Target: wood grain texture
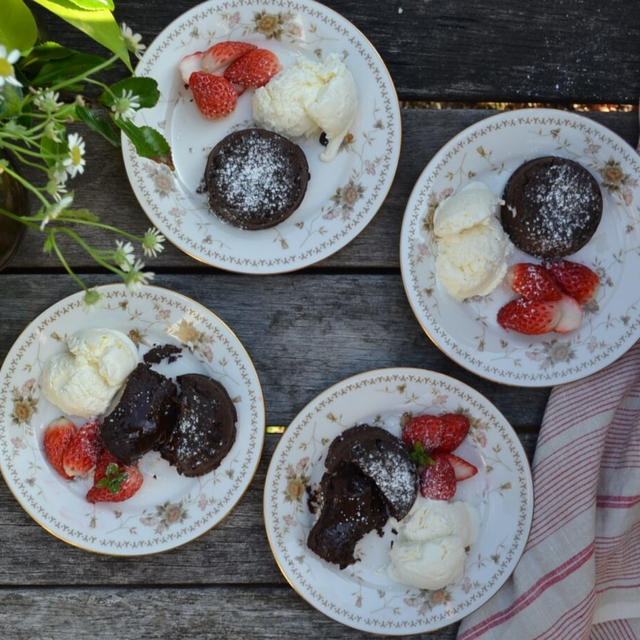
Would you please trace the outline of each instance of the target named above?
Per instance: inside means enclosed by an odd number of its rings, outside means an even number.
[[[452,0],[441,2],[430,0],[392,0],[377,3],[373,11],[371,3],[358,0],[325,0],[325,4],[353,22],[375,46],[390,70],[402,99],[580,102],[604,102],[631,103],[636,101],[640,92],[640,48],[631,44],[640,41],[640,4],[633,0],[615,0],[603,3],[596,0],[542,0],[516,3],[505,0]],[[147,44],[173,19],[198,3],[191,0],[155,3],[151,12],[146,0],[129,0],[118,3],[117,16],[143,35]],[[84,37],[47,15],[43,23],[51,37],[78,48],[91,49]]]
[[[414,184],[424,167],[441,146],[462,129],[497,112],[488,110],[448,110],[408,109],[403,111],[403,134],[402,151],[398,170],[391,190],[381,209],[370,224],[354,241],[332,256],[318,264],[317,268],[333,269],[352,268],[397,268],[399,264],[399,236],[405,206]],[[135,234],[142,234],[151,225],[133,194],[124,169],[120,151],[92,135],[88,150],[87,169],[84,175],[74,180],[72,184],[77,196],[76,205],[89,207],[100,216],[103,221],[124,228]],[[60,268],[57,259],[42,252],[43,237],[41,233],[29,230],[17,254],[8,267],[8,272],[55,267]],[[638,114],[593,112],[585,114],[613,130],[634,146],[638,136]],[[214,273],[220,270],[202,265],[168,243],[168,247],[158,258],[149,262],[150,270],[182,269]],[[95,269],[95,265],[79,247],[72,243],[63,243],[63,247],[70,263],[78,270]],[[107,247],[104,233],[88,230],[85,236],[93,245]]]
[[[373,636],[345,627],[315,610],[287,587],[251,587],[239,588],[211,587],[174,589],[10,589],[0,590],[0,632],[3,638],[14,640],[67,640],[71,638],[90,638],[94,640],[112,640],[120,638],[136,638],[146,640],[166,640],[170,638],[196,640],[216,640],[222,638],[238,638],[242,640],[297,640],[314,637],[330,640],[364,640]],[[429,634],[407,637],[434,640],[455,640],[456,624]],[[377,638],[389,638],[378,634]]]

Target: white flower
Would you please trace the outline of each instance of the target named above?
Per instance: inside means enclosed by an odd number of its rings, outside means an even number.
[[[119,117],[125,120],[130,119],[134,116],[136,109],[140,108],[139,99],[137,95],[134,95],[132,91],[123,90],[120,96],[115,98],[112,106],[111,107],[112,111]]]
[[[59,130],[53,120],[50,120],[45,126],[44,132],[43,132],[45,136],[49,138],[53,141],[58,143],[62,141],[59,135]]]
[[[34,105],[40,110],[46,113],[52,113],[64,105],[58,101],[59,93],[49,90],[45,91],[39,90],[34,97]]]
[[[142,56],[142,52],[146,49],[146,46],[140,42],[142,37],[139,33],[134,33],[130,27],[123,22],[121,25],[121,29],[123,38],[128,50],[135,54],[135,55],[139,60]]]
[[[59,195],[54,196],[55,202],[49,204],[46,210],[46,214],[41,223],[40,228],[42,231],[50,220],[56,220],[62,211],[70,206],[73,200],[73,194],[69,194],[61,198]]]
[[[141,286],[145,285],[154,278],[155,274],[152,272],[142,272],[145,266],[143,262],[139,260],[136,260],[132,268],[126,275],[124,279],[127,288],[132,291],[138,290]]]
[[[85,150],[85,144],[81,136],[76,133],[70,133],[67,139],[67,142],[69,150],[67,157],[63,160],[63,164],[70,177],[74,177],[79,173],[83,173],[85,164],[85,160],[84,156]]]
[[[143,238],[142,245],[144,255],[150,257],[155,257],[162,252],[165,238],[158,230],[152,227],[148,229]]]
[[[58,197],[62,194],[67,192],[67,188],[52,177],[47,183],[45,189],[50,195],[54,197]]]
[[[68,177],[67,169],[62,161],[58,161],[49,174],[50,178],[54,180],[59,184],[62,185],[66,184]]]
[[[21,84],[15,77],[13,65],[20,57],[20,52],[16,49],[15,49],[8,53],[6,48],[4,45],[0,45],[0,88],[6,83],[16,86],[21,86]]]
[[[134,263],[135,258],[133,245],[129,242],[124,243],[118,240],[116,242],[116,250],[113,258],[116,265],[125,272],[129,272]]]

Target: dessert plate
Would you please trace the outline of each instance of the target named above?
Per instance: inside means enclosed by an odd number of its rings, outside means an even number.
[[[249,356],[233,332],[212,312],[189,298],[159,287],[145,287],[137,292],[128,292],[123,284],[98,287],[102,298],[96,305],[86,306],[83,291],[70,296],[50,307],[29,324],[11,348],[0,371],[0,470],[8,486],[22,507],[43,527],[58,538],[86,550],[113,555],[141,555],[163,551],[184,544],[209,530],[223,519],[240,499],[254,475],[262,450],[265,426],[264,402],[258,377]],[[217,470],[196,478],[183,477],[155,452],[146,453],[138,464],[145,478],[141,489],[125,502],[89,504],[84,498],[93,481],[91,477],[66,481],[55,472],[44,457],[42,442],[44,429],[50,421],[60,415],[60,410],[46,400],[38,387],[43,364],[51,355],[63,350],[66,335],[90,327],[112,328],[128,333],[143,353],[154,344],[172,343],[182,347],[182,353],[175,363],[155,366],[160,372],[173,376],[193,372],[212,376],[224,385],[235,403],[238,416],[236,442]]]
[[[399,107],[393,83],[381,58],[363,34],[334,11],[312,0],[245,0],[238,2],[214,0],[198,5],[176,19],[157,36],[138,65],[137,73],[157,79],[162,97],[154,108],[136,112],[135,124],[156,126],[171,144],[176,171],[137,156],[129,142],[123,139],[123,153],[127,173],[137,198],[152,222],[181,250],[200,261],[231,271],[257,274],[278,273],[300,269],[328,257],[354,239],[374,217],[391,185],[399,158],[401,131]],[[230,132],[252,126],[251,89],[240,97],[235,111],[229,117],[213,122],[201,116],[179,77],[176,65],[184,55],[207,48],[219,40],[242,40],[274,51],[286,68],[300,55],[317,60],[332,52],[340,55],[357,81],[359,108],[350,139],[332,162],[321,162],[319,140],[293,140],[305,150],[311,176],[304,200],[290,218],[271,229],[255,231],[241,230],[221,221],[208,210],[206,194],[198,193],[208,155],[213,146]]]
[[[490,598],[505,581],[516,565],[526,542],[531,522],[533,504],[532,483],[528,462],[519,440],[502,414],[482,395],[455,379],[430,371],[408,368],[391,368],[365,372],[340,382],[326,390],[304,407],[288,427],[274,452],[266,477],[264,499],[265,524],[270,545],[277,563],[291,586],[314,607],[341,623],[369,632],[398,635],[428,632],[461,619]],[[421,590],[394,582],[386,574],[392,523],[387,523],[383,538],[371,531],[359,543],[360,561],[342,570],[316,556],[305,544],[315,517],[309,510],[306,487],[318,485],[324,470],[324,459],[330,442],[345,429],[363,423],[384,427],[400,436],[400,418],[403,413],[445,412],[464,410],[471,418],[470,435],[460,447],[461,455],[479,468],[478,475],[458,485],[455,498],[471,502],[478,510],[481,520],[477,540],[468,553],[464,576],[458,583],[437,591]]]
[[[427,165],[415,185],[405,210],[400,245],[402,278],[410,304],[420,324],[436,346],[458,363],[483,377],[506,384],[525,386],[548,386],[580,379],[603,368],[620,356],[640,337],[640,291],[637,286],[637,275],[640,271],[640,158],[630,146],[610,130],[592,120],[573,113],[549,109],[524,109],[491,116],[465,129],[443,146]],[[482,181],[499,196],[512,172],[525,161],[544,155],[556,155],[577,161],[590,171],[598,181],[603,195],[603,215],[598,229],[586,246],[568,258],[587,265],[599,274],[601,282],[595,301],[589,304],[579,330],[563,335],[552,333],[539,336],[528,336],[503,330],[496,322],[496,312],[515,295],[504,283],[489,296],[469,299],[462,303],[452,298],[439,283],[435,274],[435,244],[432,233],[433,214],[439,202],[472,180]],[[540,261],[516,249],[508,263]]]

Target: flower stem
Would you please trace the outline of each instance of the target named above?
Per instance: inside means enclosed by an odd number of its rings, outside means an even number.
[[[66,86],[71,85],[86,79],[87,77],[96,73],[101,70],[106,68],[118,60],[118,56],[116,55],[90,69],[70,79],[61,82],[49,88],[52,91],[60,90]]]
[[[100,264],[107,269],[115,273],[121,277],[124,277],[124,272],[115,267],[102,258],[100,254],[95,251],[74,231],[68,228],[60,227],[60,232],[64,233],[73,239],[78,244],[99,264]]]
[[[13,170],[6,166],[5,165],[4,171],[17,180],[21,184],[26,188],[34,193],[41,201],[45,206],[49,206],[49,202],[42,195],[39,190]]]
[[[68,217],[64,217],[65,222],[68,222],[92,226],[102,229],[114,232],[123,236],[130,240],[137,242],[142,242],[142,238],[118,228],[113,226],[98,222]]]
[[[33,228],[39,228],[39,224],[36,223],[23,216],[18,215],[5,209],[0,208],[0,214],[16,221],[20,222],[26,226]]]
[[[70,276],[81,286],[83,290],[87,291],[87,288],[83,281],[75,274],[68,264],[55,239],[55,233],[52,229],[49,234],[50,243],[54,250],[58,258],[65,269]]]

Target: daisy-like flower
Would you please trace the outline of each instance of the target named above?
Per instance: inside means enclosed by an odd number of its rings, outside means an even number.
[[[128,273],[134,264],[135,259],[134,252],[134,248],[131,242],[124,242],[117,240],[116,243],[116,249],[113,258],[115,264],[121,269]]]
[[[123,90],[120,96],[115,98],[113,105],[111,107],[112,111],[119,117],[125,120],[131,119],[134,115],[136,110],[140,108],[140,105],[138,96],[133,94],[133,92],[129,90]]]
[[[20,57],[20,53],[17,49],[7,52],[5,45],[0,45],[0,87],[4,86],[5,83],[20,87],[21,84],[15,77],[13,65]]]
[[[52,113],[64,105],[58,101],[59,93],[51,90],[44,91],[40,90],[36,94],[34,98],[34,105],[41,111],[47,113]]]
[[[50,179],[54,180],[61,185],[65,185],[68,179],[68,175],[66,167],[62,161],[58,161],[50,171],[49,175]]]
[[[81,136],[75,133],[70,133],[67,139],[67,142],[69,150],[67,157],[63,160],[63,164],[70,177],[74,177],[79,173],[83,173],[85,164],[85,160],[84,156],[85,150],[85,144]]]
[[[155,257],[162,252],[165,238],[156,228],[150,227],[144,235],[142,242],[143,251],[145,256],[151,257]]]
[[[128,50],[134,54],[139,59],[141,58],[143,53],[147,46],[141,43],[142,36],[138,33],[134,33],[130,27],[123,22],[121,25],[121,29],[123,38]]]
[[[145,285],[154,278],[155,274],[152,272],[143,272],[145,265],[141,260],[136,260],[131,269],[127,273],[124,279],[125,284],[130,291],[134,291]]]
[[[55,196],[55,202],[51,203],[46,210],[46,214],[41,223],[40,229],[43,230],[49,221],[57,219],[62,211],[70,206],[73,200],[73,194],[68,194],[63,197]]]
[[[66,185],[59,183],[56,179],[51,178],[47,183],[45,189],[50,195],[54,197],[59,196],[67,192]]]

